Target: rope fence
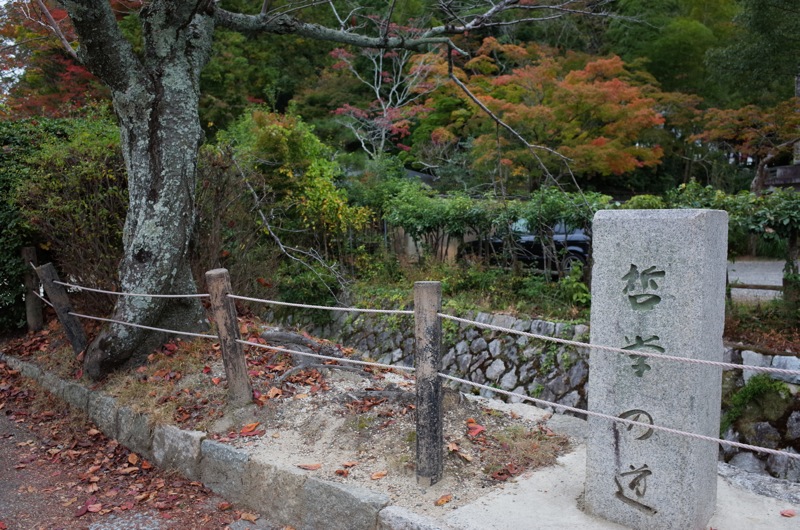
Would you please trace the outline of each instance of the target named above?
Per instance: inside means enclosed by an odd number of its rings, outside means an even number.
[[[299,351],[242,340],[237,340],[237,342],[243,345],[253,346],[259,348],[268,350],[326,360],[336,361],[348,364],[362,365],[387,369],[406,371],[410,372],[414,372],[416,368],[399,365],[390,365],[353,359],[336,357]]]
[[[33,294],[43,302],[52,308],[54,308],[54,305],[49,301],[38,293],[34,291],[29,291]]]
[[[119,296],[158,298],[206,298],[210,296],[209,294],[200,293],[186,294],[161,294],[135,293],[119,292],[87,287],[69,283],[54,280],[52,283],[81,291],[86,291]]]
[[[587,343],[512,329],[455,316],[441,312],[441,291],[437,282],[418,282],[415,286],[415,310],[391,310],[299,304],[235,295],[230,292],[230,281],[226,270],[220,269],[206,273],[209,294],[173,295],[155,295],[139,293],[118,293],[62,282],[42,272],[37,269],[50,301],[33,291],[34,295],[55,309],[61,319],[63,315],[171,334],[216,340],[220,342],[229,388],[229,402],[245,404],[252,400],[252,391],[241,346],[246,346],[341,363],[417,373],[418,482],[422,477],[434,483],[441,478],[441,462],[426,463],[424,458],[441,458],[443,440],[441,432],[426,433],[420,426],[426,410],[430,416],[441,413],[441,392],[434,389],[443,379],[553,409],[560,414],[567,411],[575,414],[589,416],[629,426],[636,426],[725,446],[800,460],[799,454],[721,439],[587,410],[547,401],[523,394],[515,393],[440,372],[441,366],[441,322],[447,320],[470,326],[589,350],[639,356],[671,361],[775,374],[800,375],[800,370],[793,370],[709,361]],[[415,315],[415,319],[434,318],[437,325],[415,325],[417,349],[414,367],[386,364],[306,352],[242,340],[237,322],[234,300],[239,300],[307,309],[395,315]],[[86,315],[72,311],[68,304],[64,306],[65,293],[51,292],[52,285],[69,288],[122,296],[142,296],[172,298],[186,297],[201,298],[210,297],[212,310],[218,330],[217,335],[165,329],[112,319]],[[434,307],[421,295],[417,298],[418,284],[436,284],[438,289],[438,306]],[[435,355],[425,360],[426,366],[420,358],[427,354],[420,351],[422,342]],[[438,403],[427,402],[423,395],[430,390]],[[426,446],[433,447],[432,456],[420,457]],[[421,474],[419,469],[434,468]],[[74,349],[77,343],[71,339]]]
[[[391,310],[364,308],[329,306],[312,305],[254,298],[230,294],[227,296],[233,299],[262,303],[265,304],[299,308],[306,309],[312,309],[334,311],[356,312],[363,313],[385,314],[394,315],[414,315],[414,310]]]
[[[69,314],[76,317],[90,320],[99,321],[137,328],[173,334],[218,340],[219,336],[215,335],[181,331],[165,329],[137,324],[118,320],[87,315],[71,312]]]
[[[437,313],[441,318],[490,330],[546,341],[598,351],[604,351],[621,354],[660,359],[670,361],[719,367],[729,369],[737,369],[751,371],[789,375],[800,375],[800,370],[783,369],[770,367],[753,366],[674,356],[640,350],[628,350],[621,348],[586,343],[511,329],[457,317],[443,313]]]
[[[521,394],[517,394],[442,373],[437,373],[441,378],[512,397],[531,402],[541,406],[554,408],[557,412],[561,409],[578,414],[600,418],[614,422],[633,426],[637,426],[700,440],[768,454],[786,456],[800,460],[800,453],[792,453],[720,439],[646,423],[627,419],[547,401]]]

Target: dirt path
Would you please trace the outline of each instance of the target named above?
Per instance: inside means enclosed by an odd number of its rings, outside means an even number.
[[[0,530],[76,529],[107,530],[225,529],[242,530],[246,528],[271,529],[276,527],[239,520],[244,513],[200,485],[137,461],[138,472],[120,472],[119,462],[135,460],[128,451],[95,431],[94,426],[81,418],[55,407],[42,410],[41,405],[47,402],[42,391],[31,387],[0,362]]]

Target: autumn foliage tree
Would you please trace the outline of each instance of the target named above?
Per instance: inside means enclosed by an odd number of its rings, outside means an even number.
[[[495,176],[495,180],[512,189],[533,191],[546,182],[576,175],[579,180],[566,183],[572,186],[658,164],[662,153],[661,146],[645,142],[644,133],[662,126],[664,119],[659,111],[657,98],[661,92],[649,83],[651,79],[630,70],[618,57],[596,58],[574,53],[560,54],[555,50],[534,44],[520,45],[504,44],[493,38],[486,38],[476,54],[453,71],[473,97],[452,89],[431,98],[427,105],[435,106],[437,97],[462,99],[460,109],[470,108],[470,117],[465,120],[462,110],[454,114],[450,123],[431,132],[430,143],[436,145],[453,144],[459,137],[472,136],[471,158],[476,171]],[[478,100],[493,114],[489,117],[477,107]],[[500,120],[506,127],[498,127]],[[521,136],[528,144],[519,141]]]
[[[791,98],[771,108],[763,108],[751,105],[736,109],[708,109],[704,114],[705,128],[692,139],[715,143],[737,160],[746,160],[751,157],[755,162],[757,167],[755,176],[751,184],[751,191],[759,195],[764,189],[769,166],[773,164],[782,156],[789,158],[796,144],[800,143],[800,98]]]
[[[429,6],[437,21],[413,36],[394,36],[387,31],[394,4],[378,16],[387,22],[379,24],[366,24],[361,11],[333,1],[325,5],[334,13],[328,26],[308,21],[303,10],[310,5],[278,2],[243,6],[207,0],[168,1],[158,0],[131,4],[136,17],[123,17],[108,0],[62,0],[72,26],[64,29],[57,23],[48,23],[48,28],[66,50],[108,87],[120,128],[120,138],[128,180],[129,206],[123,233],[124,254],[120,266],[120,289],[127,292],[154,294],[193,294],[196,290],[188,259],[193,228],[198,151],[204,135],[199,116],[200,78],[213,49],[215,27],[220,26],[253,38],[262,35],[292,35],[364,48],[425,50],[435,46],[454,46],[448,36],[508,25],[511,17],[526,21],[600,11],[606,0],[560,0],[532,3],[509,0],[484,4],[456,5],[446,2]],[[205,327],[203,308],[196,298],[120,297],[114,309],[113,320],[166,329],[195,330]],[[136,352],[145,353],[166,337],[141,329],[114,323],[102,331],[88,347],[84,359],[85,374],[98,379],[129,360]],[[39,0],[30,2],[19,0],[12,7],[25,14],[44,4]]]

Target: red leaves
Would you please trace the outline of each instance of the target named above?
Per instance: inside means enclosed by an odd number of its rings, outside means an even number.
[[[780,514],[782,517],[791,518],[796,516],[796,514],[795,510],[791,509],[781,510]]]
[[[351,410],[358,413],[364,413],[377,406],[387,401],[387,398],[365,398],[365,399],[348,403],[347,407]]]
[[[473,418],[469,418],[466,422],[468,431],[467,433],[470,437],[474,438],[480,434],[485,431],[485,427],[478,424]]]
[[[312,464],[298,464],[297,467],[306,470],[310,471],[314,471],[319,470],[322,466],[323,465],[319,463],[316,463]]]

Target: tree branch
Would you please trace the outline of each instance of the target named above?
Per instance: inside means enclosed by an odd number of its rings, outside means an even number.
[[[57,37],[66,51],[74,60],[79,61],[77,53],[66,38],[63,32],[42,0],[36,0],[38,7],[47,21],[50,29]]]

